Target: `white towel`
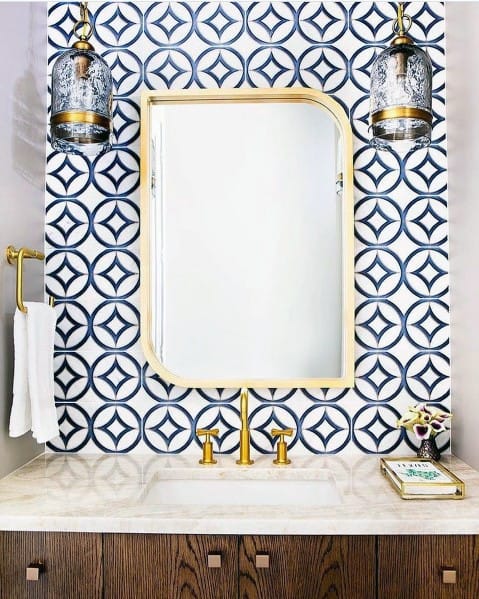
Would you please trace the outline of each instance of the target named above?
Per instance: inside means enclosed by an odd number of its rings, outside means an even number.
[[[53,361],[54,341],[56,318],[55,310],[46,304],[33,302],[25,302],[26,314],[17,309],[14,318],[14,332],[15,360],[13,390],[13,400],[10,418],[9,433],[11,437],[18,437],[31,429],[34,437],[38,443],[44,443],[58,436],[59,431],[54,398],[54,384]]]

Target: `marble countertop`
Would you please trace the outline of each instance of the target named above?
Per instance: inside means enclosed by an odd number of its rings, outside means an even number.
[[[402,500],[379,472],[379,456],[328,456],[294,457],[291,466],[274,467],[269,456],[260,456],[252,466],[242,467],[234,465],[234,456],[221,457],[216,466],[200,467],[196,458],[189,456],[45,454],[0,480],[0,530],[35,530],[60,531],[164,533],[223,534],[479,534],[479,473],[455,457],[445,455],[442,462],[466,483],[466,497],[462,500]],[[318,478],[318,474],[325,473],[333,480],[340,499],[330,505],[248,505],[249,498],[239,501],[244,505],[201,505],[195,500],[192,505],[161,505],[151,498],[152,485],[162,478],[232,480],[245,478],[269,481],[284,477],[304,480]]]

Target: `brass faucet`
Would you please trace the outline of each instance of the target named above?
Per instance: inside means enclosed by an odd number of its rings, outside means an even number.
[[[254,463],[254,461],[250,459],[250,433],[248,423],[248,388],[242,388],[240,396],[240,416],[241,420],[240,439],[240,458],[235,462],[239,465],[250,465]]]

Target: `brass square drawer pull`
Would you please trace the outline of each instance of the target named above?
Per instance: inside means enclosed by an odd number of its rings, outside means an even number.
[[[256,564],[256,568],[269,568],[270,566],[270,558],[269,554],[258,554],[257,553],[255,562]]]
[[[31,562],[26,569],[26,581],[38,581],[40,576],[45,570],[44,564],[41,562]]]
[[[221,558],[221,554],[217,553],[209,553],[207,558],[207,562],[208,568],[221,568],[221,564],[222,560]]]
[[[442,582],[445,584],[456,584],[457,580],[457,574],[456,570],[452,569],[444,568],[442,570]]]

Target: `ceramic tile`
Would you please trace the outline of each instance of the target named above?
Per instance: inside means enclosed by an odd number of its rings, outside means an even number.
[[[274,449],[269,430],[274,426],[294,427],[292,450],[302,454],[391,452],[414,446],[413,441],[394,425],[405,404],[432,400],[450,409],[447,171],[445,123],[444,3],[408,2],[407,9],[413,20],[411,34],[429,54],[433,63],[434,113],[433,146],[405,156],[377,152],[368,145],[369,82],[373,58],[389,43],[395,11],[393,3],[353,2],[94,2],[88,3],[96,28],[93,43],[112,69],[114,81],[114,150],[100,157],[65,156],[47,148],[47,289],[57,300],[56,393],[63,437],[49,445],[50,451],[197,454],[200,447],[194,430],[201,426],[219,426],[221,436],[214,442],[217,452],[229,455],[237,446],[239,390],[181,388],[161,380],[146,363],[139,341],[139,103],[142,90],[155,89],[309,86],[330,94],[346,108],[354,132],[356,293],[356,383],[354,389],[251,389],[251,421],[254,452],[269,453]],[[78,9],[77,3],[51,2],[49,13],[49,71],[55,56],[71,44],[71,31]]]

